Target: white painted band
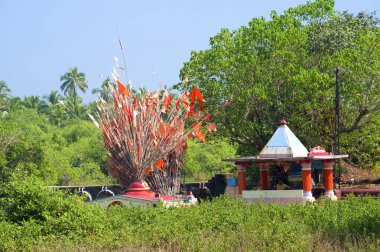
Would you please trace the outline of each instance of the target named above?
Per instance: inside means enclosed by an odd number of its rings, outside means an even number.
[[[303,169],[304,168],[311,168],[312,164],[311,162],[306,162],[308,163],[301,163]]]

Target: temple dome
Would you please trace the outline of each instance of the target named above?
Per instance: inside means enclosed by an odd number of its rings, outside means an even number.
[[[308,151],[286,124],[287,124],[285,120],[280,123],[282,124],[276,131],[266,145],[262,150],[259,155],[260,158],[269,158],[290,157],[304,157],[308,156]]]

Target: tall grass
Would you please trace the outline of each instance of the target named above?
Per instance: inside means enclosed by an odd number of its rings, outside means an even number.
[[[90,205],[86,205],[72,197],[63,197],[58,191],[56,196],[49,195],[49,200],[39,196],[39,200],[46,200],[50,205],[57,201],[57,210],[47,206],[48,212],[36,213],[32,201],[14,201],[2,204],[3,213],[0,218],[0,250],[10,251],[17,250],[60,251],[92,251],[96,250],[109,251],[182,251],[254,251],[258,250],[269,251],[364,250],[380,250],[380,201],[369,198],[355,198],[351,197],[347,200],[334,202],[327,200],[304,206],[300,205],[245,204],[241,200],[223,197],[191,207],[167,208],[160,207],[145,209],[116,206],[108,209],[101,209]],[[26,213],[32,208],[31,217],[20,221],[10,218],[15,216],[6,211],[14,209],[15,204]],[[11,195],[16,198],[22,196],[22,189],[18,195]],[[42,190],[40,194],[48,193]]]

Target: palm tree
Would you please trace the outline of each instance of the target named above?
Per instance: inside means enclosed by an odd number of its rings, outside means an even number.
[[[0,81],[0,109],[7,109],[8,106],[7,105],[8,101],[10,98],[11,97],[10,92],[11,91],[9,87],[8,87],[4,81]]]
[[[23,103],[20,97],[11,97],[13,98],[9,99],[8,103],[9,107],[9,110],[10,112],[15,111],[19,109],[23,109],[24,107]]]
[[[47,114],[51,114],[52,109],[59,104],[59,102],[62,98],[58,91],[51,91],[51,93],[43,96],[42,105],[42,111]]]
[[[23,101],[23,105],[27,108],[33,108],[39,110],[41,108],[42,104],[41,100],[39,96],[32,96],[34,95],[30,96],[24,97]]]
[[[111,100],[110,97],[111,93],[110,88],[110,79],[108,76],[102,83],[101,87],[99,88],[95,88],[92,90],[92,94],[97,94],[106,101],[109,102]]]
[[[60,77],[60,80],[64,82],[60,86],[61,89],[67,97],[72,97],[74,110],[75,114],[78,115],[78,103],[77,105],[78,97],[77,90],[78,88],[83,92],[85,93],[88,87],[86,77],[84,73],[79,73],[76,67],[75,68],[69,69],[69,71]]]
[[[58,92],[59,91],[51,91],[51,93],[47,95],[43,96],[44,102],[45,103],[48,105],[50,104],[51,105],[56,105],[62,97],[61,96]]]

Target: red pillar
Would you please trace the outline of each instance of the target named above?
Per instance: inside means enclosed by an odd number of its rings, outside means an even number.
[[[310,201],[314,201],[315,199],[312,195],[312,187],[311,168],[312,162],[310,161],[303,161],[301,162],[302,166],[302,175],[303,191],[303,195],[306,200]]]
[[[325,160],[321,163],[323,163],[323,177],[325,190],[324,195],[334,200],[338,198],[334,195],[333,186],[334,188],[333,179],[333,171],[334,161],[332,160]]]
[[[235,163],[237,168],[238,176],[238,190],[240,196],[242,193],[242,191],[246,190],[246,164],[236,162],[238,163]]]
[[[268,163],[263,163],[261,164],[260,165],[260,189],[263,190],[269,190],[269,172]]]

